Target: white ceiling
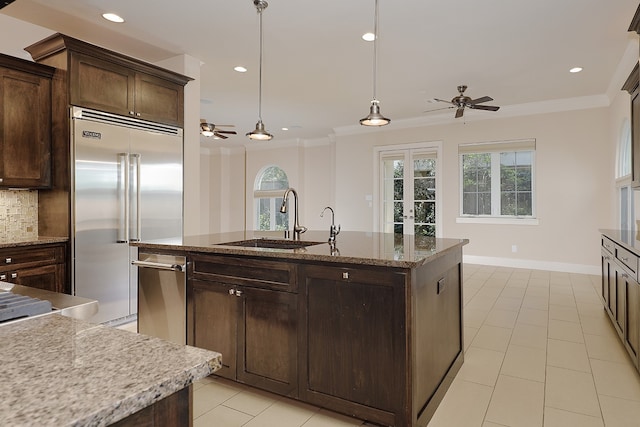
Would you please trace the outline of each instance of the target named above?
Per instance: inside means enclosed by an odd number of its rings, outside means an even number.
[[[632,46],[637,59],[637,34],[626,32],[639,0],[380,0],[377,92],[383,114],[393,119],[389,129],[407,122],[419,123],[441,113],[423,111],[447,106],[428,102],[433,98],[450,99],[457,94],[456,85],[468,84],[467,95],[476,98],[489,94],[495,101],[486,104],[503,106],[499,112],[467,111],[465,117],[506,114],[510,106],[606,95],[613,77]],[[244,134],[254,129],[258,114],[258,17],[252,0],[54,0],[17,0],[0,11],[1,52],[28,57],[21,49],[53,32],[59,32],[151,62],[186,54],[201,60],[201,116],[216,124],[235,124],[238,134],[225,142],[238,145],[248,142]],[[270,0],[264,15],[264,58],[262,115],[266,128],[280,140],[293,138],[312,139],[358,128],[358,120],[367,114],[373,89],[372,74],[373,44],[362,41],[361,35],[373,29],[374,0]],[[99,16],[106,11],[118,13],[126,19],[125,24],[110,24]],[[23,24],[13,18],[39,25],[24,33]],[[585,68],[581,74],[571,74],[567,71],[576,65]],[[232,70],[238,64],[250,69],[243,75]],[[446,110],[446,120],[453,121],[454,110]]]

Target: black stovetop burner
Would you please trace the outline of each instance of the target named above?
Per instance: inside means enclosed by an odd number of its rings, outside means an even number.
[[[0,292],[0,322],[3,322],[19,318],[44,314],[52,311],[51,303],[47,301],[11,293],[12,292]]]

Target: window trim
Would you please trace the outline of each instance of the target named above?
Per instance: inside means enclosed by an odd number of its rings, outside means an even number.
[[[267,170],[271,168],[278,168],[283,172],[287,180],[287,186],[289,186],[289,179],[285,169],[278,165],[274,164],[270,164],[261,168],[257,173],[254,180],[253,201],[252,218],[253,216],[253,229],[257,231],[276,231],[276,229],[264,230],[260,230],[260,216],[259,212],[260,202],[261,199],[271,199],[270,203],[274,209],[270,210],[270,224],[275,226],[275,215],[277,215],[278,206],[274,199],[281,198],[286,190],[260,190],[259,188],[262,178]],[[288,213],[287,216],[287,230],[289,227],[289,222]]]
[[[458,144],[459,207],[456,223],[500,224],[507,225],[539,225],[539,220],[537,216],[537,205],[536,201],[537,197],[536,174],[536,139],[523,139],[516,140],[474,143]],[[492,179],[491,199],[492,207],[492,215],[481,215],[463,214],[463,155],[468,154],[472,154],[491,153],[491,159],[492,177],[495,169],[499,170],[500,165],[499,160],[500,153],[511,152],[517,152],[520,151],[532,151],[531,168],[532,216],[497,215],[493,214],[493,206],[499,206],[500,198],[499,180]]]

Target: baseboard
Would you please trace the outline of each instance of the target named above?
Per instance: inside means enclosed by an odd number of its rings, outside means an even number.
[[[587,265],[555,262],[549,261],[542,261],[521,259],[503,258],[479,256],[467,255],[463,255],[463,262],[470,264],[488,265],[495,266],[541,270],[573,273],[595,275],[599,276],[601,273],[601,267],[597,265]]]

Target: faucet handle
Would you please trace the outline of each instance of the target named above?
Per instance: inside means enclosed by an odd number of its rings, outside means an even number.
[[[339,223],[337,226],[333,225],[331,225],[331,233],[334,235],[338,235],[340,233],[341,227]]]

